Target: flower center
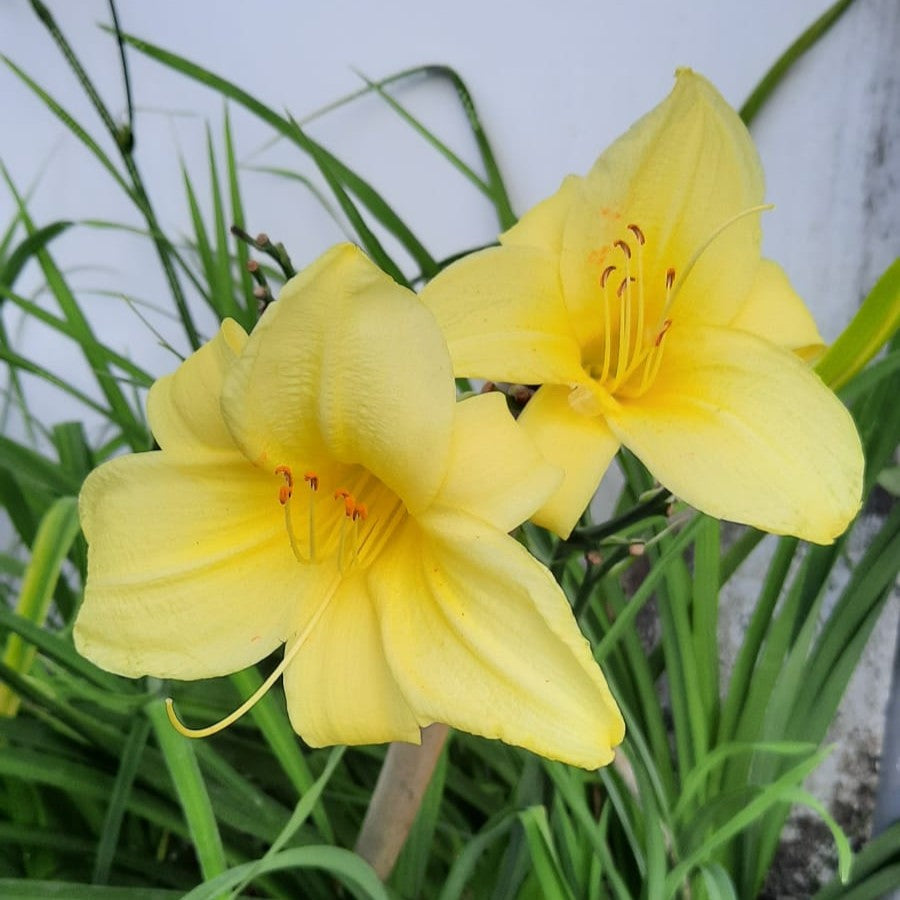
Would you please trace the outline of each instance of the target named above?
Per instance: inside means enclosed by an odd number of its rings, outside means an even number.
[[[647,241],[643,231],[637,224],[628,224],[625,235],[619,237],[600,254],[601,259],[609,261],[598,277],[602,323],[602,333],[588,353],[585,362],[589,374],[607,393],[635,397],[641,396],[655,380],[662,362],[665,335],[673,322],[669,315],[674,297],[676,274],[674,268],[666,268],[664,286],[646,283],[644,268],[644,247]],[[662,309],[652,320],[647,311]],[[660,305],[658,292],[664,289],[664,299]]]
[[[305,470],[300,483],[289,465],[281,464],[274,469],[274,474],[284,479],[278,488],[278,501],[283,508],[286,533],[292,552],[300,564],[315,564],[335,560],[342,575],[358,566],[368,566],[405,515],[405,508],[397,495],[361,466],[340,466],[331,468],[325,484],[317,471]]]
[[[277,501],[283,509],[286,533],[292,552],[299,564],[336,563],[337,571],[333,572],[330,583],[302,631],[288,640],[282,660],[253,694],[231,713],[212,725],[201,728],[189,728],[178,719],[171,697],[166,699],[166,713],[173,727],[184,736],[198,738],[209,736],[226,728],[254,706],[278,680],[300,650],[331,602],[344,576],[356,569],[368,566],[380,552],[394,531],[406,516],[406,509],[399,497],[362,466],[330,465],[320,473],[309,469],[299,479],[290,465],[282,464],[275,467],[274,474],[282,479],[277,488]],[[299,502],[301,510],[293,509]]]

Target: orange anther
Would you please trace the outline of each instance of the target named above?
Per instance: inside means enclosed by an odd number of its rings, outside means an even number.
[[[658,347],[660,346],[665,335],[668,330],[672,324],[672,319],[666,319],[664,323],[662,328],[658,334],[655,341],[655,346]]]
[[[360,520],[366,521],[368,514],[367,508],[365,504],[359,503],[361,504],[356,505],[353,511],[352,517],[353,521]]]
[[[335,491],[333,495],[333,499],[345,499],[351,496],[349,491],[341,488]]]
[[[274,474],[283,476],[285,483],[279,489],[279,501],[282,505],[286,505],[291,498],[294,484],[292,472],[289,466],[283,465],[279,465],[274,469]]]
[[[312,491],[317,491],[319,486],[319,477],[315,472],[309,471],[304,474],[304,480],[309,486]]]
[[[601,274],[599,281],[601,286],[605,288],[607,281],[612,272],[615,271],[616,267],[612,265],[605,268]]]

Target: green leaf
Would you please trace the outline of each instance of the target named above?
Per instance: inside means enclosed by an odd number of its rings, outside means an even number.
[[[778,59],[769,70],[740,109],[740,115],[746,124],[750,124],[773,91],[796,61],[820,39],[852,4],[853,0],[838,0],[804,32],[790,46]]]
[[[257,875],[284,870],[314,868],[324,870],[344,885],[360,889],[365,897],[375,900],[389,900],[389,896],[372,868],[357,855],[346,849],[330,846],[307,846],[282,851],[270,858],[237,866],[196,888],[183,896],[183,900],[213,900],[242,882],[251,872]]]
[[[825,748],[791,769],[775,781],[763,787],[755,798],[708,836],[698,848],[678,863],[670,872],[666,879],[665,898],[674,897],[681,888],[688,875],[699,866],[708,863],[716,849],[747,828],[775,805],[790,802],[791,791],[822,762],[830,752],[830,748]]]
[[[226,870],[225,855],[215,816],[190,739],[175,731],[168,719],[164,701],[160,699],[152,702],[145,707],[174,785],[196,850],[199,863],[205,878],[213,878]]]
[[[131,888],[88,885],[58,881],[27,881],[15,879],[0,879],[0,895],[6,900],[51,900],[55,898],[62,900],[175,900],[184,896],[183,892],[151,888],[144,886]]]
[[[72,221],[57,221],[38,229],[26,236],[9,257],[0,269],[0,285],[12,286],[24,266],[39,250],[44,248],[48,243],[73,225]]]
[[[330,780],[347,747],[338,746],[333,749],[323,772],[315,782],[299,801],[285,826],[261,859],[256,861],[232,893],[233,900],[260,874],[264,871],[266,863],[278,855],[306,821],[315,809],[324,789]]]
[[[345,213],[351,218],[369,255],[389,274],[401,284],[406,284],[406,279],[369,228],[348,196],[347,191],[352,191],[373,216],[403,245],[424,272],[434,273],[438,269],[434,260],[408,227],[374,188],[308,135],[294,119],[283,117],[232,82],[178,55],[129,34],[123,34],[121,38],[139,51],[213,89],[249,110],[297,145],[313,159],[331,188]]]
[[[38,625],[45,621],[61,567],[79,530],[77,501],[73,496],[56,500],[41,520],[32,549],[31,558],[25,573],[16,609],[19,616]],[[28,673],[36,653],[35,647],[28,647],[18,634],[9,634],[3,658],[4,664],[22,676]],[[0,686],[0,715],[15,716],[20,700],[5,684]]]
[[[900,257],[884,273],[864,301],[851,322],[816,365],[816,371],[825,383],[834,390],[838,390],[848,383],[879,351],[896,332],[900,323]]]
[[[267,692],[254,704],[249,713],[296,790],[301,795],[305,795],[313,786],[314,780],[299,744],[298,739],[287,718],[284,708],[279,706],[275,696],[272,692]],[[256,692],[263,682],[255,665],[229,676],[230,680],[237,690],[242,702]],[[329,841],[334,841],[334,833],[324,806],[315,806],[312,814],[317,827],[324,838]]]
[[[571,890],[560,867],[559,861],[550,831],[545,806],[533,806],[519,813],[519,819],[523,826],[528,844],[535,873],[542,889],[543,896],[563,900],[574,900]]]
[[[92,880],[94,884],[106,884],[109,880],[113,859],[118,845],[121,828],[128,801],[150,730],[150,722],[144,716],[136,716],[134,720],[121,756],[115,782],[111,791],[103,825],[97,845]]]

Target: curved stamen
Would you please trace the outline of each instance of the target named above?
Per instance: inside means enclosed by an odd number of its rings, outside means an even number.
[[[334,596],[339,581],[335,581],[297,640],[287,651],[279,664],[254,693],[230,714],[212,725],[196,729],[185,726],[178,717],[174,709],[174,702],[172,698],[166,698],[165,702],[167,715],[172,726],[181,734],[190,738],[203,738],[217,733],[235,722],[253,707],[268,691],[285,671],[307,639]]]
[[[634,235],[639,245],[644,245],[646,239],[643,232],[638,225],[633,223],[626,226],[629,231]]]
[[[692,255],[674,283],[674,287],[660,316],[660,322],[664,321],[677,295],[701,256],[722,233],[734,224],[749,215],[774,209],[774,204],[761,204],[741,211],[717,227]],[[668,271],[667,273],[667,287],[668,285]]]

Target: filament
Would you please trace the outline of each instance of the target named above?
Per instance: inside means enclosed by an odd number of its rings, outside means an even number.
[[[678,293],[694,267],[702,255],[716,239],[726,230],[734,224],[749,215],[774,209],[774,204],[761,204],[744,210],[733,216],[717,227],[693,254],[684,268],[680,270],[672,291],[660,316],[660,323],[665,319]]]
[[[167,716],[174,729],[185,737],[194,738],[203,738],[218,733],[232,724],[244,715],[265,695],[287,668],[307,639],[331,601],[336,592],[337,582],[335,582],[296,641],[285,653],[281,662],[249,698],[230,714],[212,725],[196,729],[185,726],[178,717],[174,709],[174,702],[172,698],[166,698],[165,702]]]

